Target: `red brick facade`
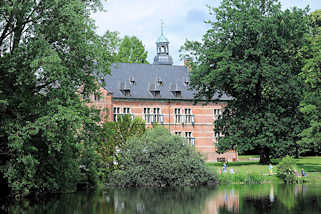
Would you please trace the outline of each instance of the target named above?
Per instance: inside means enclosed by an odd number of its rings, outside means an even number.
[[[221,158],[223,158],[228,161],[234,161],[238,159],[237,152],[231,151],[221,154],[216,153],[215,143],[216,143],[214,131],[214,120],[222,110],[227,103],[221,102],[209,103],[199,102],[196,104],[189,100],[184,101],[180,100],[142,99],[120,99],[114,98],[104,89],[100,90],[102,96],[99,100],[93,96],[91,99],[96,107],[102,109],[102,110],[107,109],[107,111],[102,111],[101,117],[104,118],[108,113],[108,120],[111,121],[114,119],[114,115],[128,113],[136,117],[140,117],[146,121],[146,127],[150,127],[155,123],[161,124],[165,127],[169,129],[172,134],[179,134],[187,139],[194,146],[196,150],[200,152],[207,162],[214,162]]]

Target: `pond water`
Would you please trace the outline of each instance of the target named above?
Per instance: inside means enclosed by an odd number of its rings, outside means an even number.
[[[139,214],[223,214],[242,213],[251,214],[257,213],[262,214],[266,213],[281,214],[287,213],[296,214],[321,214],[321,185],[292,185],[270,184],[261,184],[259,185],[223,185],[207,188],[203,187],[193,188],[169,189],[156,189],[152,188],[136,189],[107,189],[99,191],[87,192],[80,192],[72,194],[66,194],[57,196],[48,200],[35,203],[28,201],[24,201],[19,204],[9,207],[9,213],[42,214],[130,214],[138,213]]]

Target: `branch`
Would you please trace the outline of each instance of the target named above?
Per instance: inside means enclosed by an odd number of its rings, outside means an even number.
[[[7,31],[8,31],[10,26],[11,26],[11,21],[12,23],[13,16],[12,11],[9,19],[8,21],[6,18],[5,18],[7,22],[7,23],[4,29],[0,38],[0,45],[1,47],[4,40],[7,36],[13,32],[13,28],[8,34]]]

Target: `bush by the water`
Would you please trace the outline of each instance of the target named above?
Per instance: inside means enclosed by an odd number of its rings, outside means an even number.
[[[110,175],[110,184],[120,186],[176,186],[199,185],[214,184],[217,180],[216,176],[210,173],[199,153],[196,152],[182,137],[171,135],[167,129],[160,127],[155,127],[155,128],[145,133],[142,137],[130,139],[122,148],[120,152],[122,165]]]
[[[297,172],[295,159],[289,156],[285,156],[278,165],[277,168],[277,177],[278,177],[284,181],[286,183],[295,183],[296,181],[297,175],[296,177]]]

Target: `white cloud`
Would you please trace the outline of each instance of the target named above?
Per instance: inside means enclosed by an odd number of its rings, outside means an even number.
[[[156,53],[155,42],[160,34],[160,22],[161,18],[165,24],[165,36],[170,40],[170,53],[174,60],[174,64],[183,64],[179,59],[179,48],[184,44],[185,39],[194,40],[200,40],[206,31],[208,25],[204,23],[204,19],[209,19],[207,4],[214,6],[218,6],[220,0],[109,0],[103,4],[106,12],[100,12],[93,15],[98,27],[98,33],[102,34],[108,30],[120,32],[121,36],[128,35],[134,35],[141,39],[148,51],[148,60],[151,64]],[[302,8],[309,4],[312,10],[321,8],[320,0],[282,0],[282,7],[285,8],[296,6]]]

